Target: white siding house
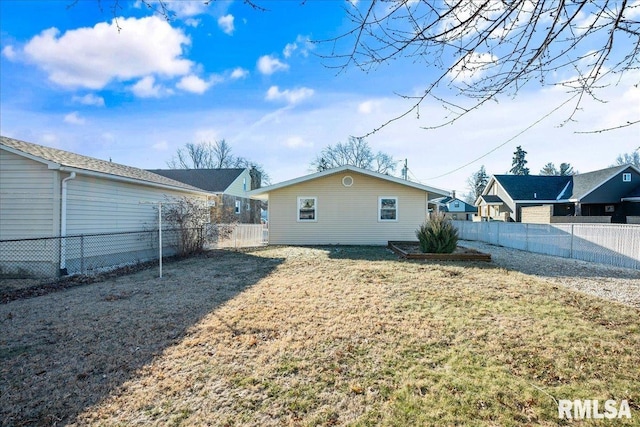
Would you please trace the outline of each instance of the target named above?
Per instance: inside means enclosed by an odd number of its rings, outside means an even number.
[[[187,197],[199,199],[206,203],[206,193],[200,190],[173,180],[139,169],[0,136],[0,245],[9,240],[50,237],[61,237],[84,234],[109,233],[150,230],[156,225],[157,210],[151,202],[166,201],[168,197]],[[0,276],[11,274],[10,268],[28,271],[30,265],[38,264],[41,272],[43,264],[48,265],[51,272],[64,268],[78,254],[74,254],[72,248],[60,248],[60,239],[36,240],[23,250],[0,250]],[[139,251],[147,244],[140,241],[121,240],[101,252]],[[34,246],[41,248],[35,252]]]
[[[330,244],[384,245],[390,240],[416,240],[415,231],[427,218],[429,200],[448,195],[447,191],[350,166],[343,166],[249,192],[251,197],[269,199],[269,244],[286,244],[307,245]]]

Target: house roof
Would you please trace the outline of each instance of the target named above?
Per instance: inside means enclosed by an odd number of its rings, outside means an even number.
[[[364,169],[349,165],[330,169],[293,179],[276,184],[251,191],[248,193],[250,197],[258,198],[262,198],[271,192],[279,189],[298,184],[319,178],[343,172],[354,172],[402,185],[422,190],[437,196],[449,196],[449,191],[444,190],[414,182]]]
[[[442,210],[446,212],[447,210],[448,212],[448,204],[452,202],[456,201],[463,204],[464,210],[464,212],[477,212],[477,211],[476,207],[457,198],[453,198],[449,196],[433,200],[433,202],[438,203],[438,204],[443,206]]]
[[[573,185],[572,194],[567,198],[572,200],[574,199],[579,200],[587,195],[623,170],[629,167],[629,165],[621,165],[591,172],[579,174],[573,176]]]
[[[495,195],[482,195],[479,197],[479,201],[481,201],[488,205],[495,205],[504,204],[504,202],[499,196]]]
[[[549,200],[568,199],[571,192],[567,191],[567,186],[571,187],[572,176],[550,176],[528,175],[494,175],[495,180],[501,185],[513,200]]]
[[[554,201],[580,201],[595,190],[628,168],[640,173],[639,169],[632,165],[621,165],[591,172],[567,176],[514,175],[494,175],[484,191],[488,191],[494,179],[501,185],[513,201],[532,201],[536,200],[549,202]],[[624,199],[633,198],[633,195],[625,195]]]
[[[39,145],[22,141],[0,135],[0,146],[16,154],[47,164],[50,169],[60,169],[70,172],[98,174],[108,178],[119,178],[143,184],[193,192],[202,192],[200,189],[150,172],[142,169],[98,159],[54,148]]]
[[[209,192],[222,193],[246,170],[242,168],[230,168],[228,169],[160,169],[148,170],[151,172],[198,188]]]

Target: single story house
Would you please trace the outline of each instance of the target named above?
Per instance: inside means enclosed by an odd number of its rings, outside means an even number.
[[[621,165],[591,172],[567,176],[509,175],[496,175],[492,176],[483,193],[477,200],[478,216],[483,220],[522,221],[522,208],[546,205],[551,206],[551,216],[591,216],[610,217],[609,222],[626,222],[627,216],[640,216],[640,201],[636,195],[640,193],[640,170],[632,165]]]
[[[341,166],[251,191],[249,197],[268,200],[269,204],[269,244],[313,245],[328,244],[385,245],[389,240],[416,240],[415,230],[427,219],[429,205],[433,199],[449,195],[447,191],[352,166]]]
[[[157,202],[186,197],[206,203],[208,194],[200,189],[144,170],[69,152],[0,136],[0,244],[4,245],[0,251],[0,275],[12,274],[11,270],[19,269],[24,272],[34,271],[43,276],[56,276],[59,268],[62,272],[75,272],[81,259],[92,256],[106,258],[111,254],[129,253],[142,259],[149,258],[150,243],[134,233],[113,238],[108,245],[94,249],[95,253],[87,253],[81,246],[71,245],[69,236],[108,233],[137,232],[157,228]],[[14,241],[10,247],[7,241],[28,238],[35,239],[18,247]]]
[[[254,224],[259,224],[261,220],[261,201],[249,199],[247,192],[261,187],[261,175],[255,168],[223,168],[219,169],[154,169],[148,171],[189,185],[210,193],[209,202],[211,210],[211,223],[229,223],[234,222]]]
[[[436,199],[432,202],[437,206],[437,211],[444,213],[447,218],[454,220],[463,220],[472,221],[474,216],[478,212],[476,207],[457,198],[454,191],[451,196]]]

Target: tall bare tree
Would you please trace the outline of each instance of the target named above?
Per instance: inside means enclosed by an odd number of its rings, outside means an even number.
[[[167,162],[167,166],[172,169],[212,169],[235,168],[249,168],[254,167],[260,173],[262,184],[270,184],[270,177],[262,165],[240,156],[234,156],[230,145],[224,139],[213,142],[188,143],[183,147],[178,149],[175,155]]]
[[[402,58],[408,58],[415,64],[439,72],[426,86],[421,94],[403,96],[411,103],[406,111],[384,123],[381,127],[413,112],[419,114],[420,105],[429,97],[439,101],[451,112],[443,122],[427,125],[432,128],[450,123],[501,95],[514,96],[526,85],[533,83],[562,87],[572,95],[575,108],[570,120],[586,97],[598,99],[598,92],[607,85],[620,83],[622,75],[638,69],[640,52],[640,3],[627,0],[569,0],[547,1],[515,0],[509,1],[487,0],[370,0],[345,9],[352,23],[351,29],[331,40],[332,51],[326,58],[333,61],[328,65],[342,69],[353,66],[369,71],[383,64]],[[471,102],[460,101],[456,95],[465,95]],[[640,123],[636,120],[623,123],[621,127]]]
[[[345,165],[349,165],[385,174],[389,174],[395,171],[397,162],[389,155],[382,152],[374,153],[368,143],[364,138],[350,137],[346,143],[339,142],[334,145],[329,145],[323,149],[319,155],[312,161],[310,165],[313,170],[320,171]]]
[[[631,164],[640,169],[640,147],[637,149],[630,153],[622,153],[616,158],[616,162],[614,166],[621,165]]]

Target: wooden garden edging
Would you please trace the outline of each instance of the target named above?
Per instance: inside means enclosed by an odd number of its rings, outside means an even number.
[[[406,259],[423,260],[450,261],[481,261],[490,262],[492,258],[490,254],[480,252],[472,249],[461,247],[465,249],[466,253],[439,254],[437,253],[411,253],[404,250],[399,245],[419,245],[419,243],[414,241],[388,241],[388,247],[401,257]]]

